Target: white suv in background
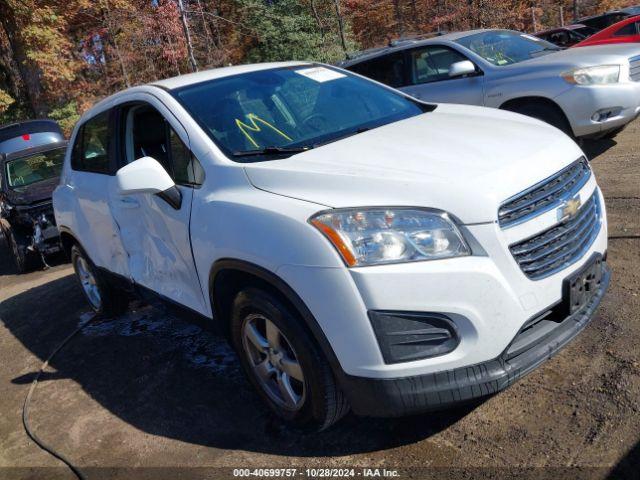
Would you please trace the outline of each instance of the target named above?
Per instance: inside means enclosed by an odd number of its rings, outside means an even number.
[[[591,320],[608,284],[606,219],[603,198],[584,154],[568,136],[543,122],[513,113],[479,107],[426,104],[377,83],[333,67],[305,62],[230,67],[182,76],[123,91],[99,103],[83,116],[72,134],[60,185],[54,193],[56,220],[84,292],[94,311],[114,314],[126,308],[126,290],[152,294],[225,326],[250,381],[278,415],[295,424],[326,428],[351,408],[359,415],[396,416],[432,410],[500,391],[553,355]]]

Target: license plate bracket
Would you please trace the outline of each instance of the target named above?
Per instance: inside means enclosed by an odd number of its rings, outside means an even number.
[[[564,280],[563,285],[563,303],[565,307],[565,312],[569,315],[573,314],[588,304],[600,287],[603,275],[603,259],[600,254],[596,254],[585,266]]]

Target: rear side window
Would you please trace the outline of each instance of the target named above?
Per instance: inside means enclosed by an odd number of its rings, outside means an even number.
[[[404,52],[398,52],[350,66],[348,69],[359,74],[395,88],[403,86],[406,84],[404,77],[405,71]]]
[[[636,35],[638,32],[638,26],[640,22],[636,22],[626,25],[618,30],[617,31],[614,35],[614,36],[618,37],[631,36]]]
[[[109,112],[104,112],[85,122],[79,131],[74,144],[72,156],[72,167],[74,170],[106,174],[110,173],[109,156],[109,148],[111,136],[109,121]]]

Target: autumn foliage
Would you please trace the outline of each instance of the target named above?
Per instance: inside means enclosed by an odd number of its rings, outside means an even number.
[[[98,99],[123,88],[193,71],[237,63],[299,59],[331,62],[344,58],[350,51],[386,44],[390,39],[428,32],[497,27],[529,31],[571,22],[575,14],[584,15],[628,5],[629,1],[615,0],[236,0],[0,0],[0,124],[22,118],[49,116],[58,119],[68,132],[81,113]]]

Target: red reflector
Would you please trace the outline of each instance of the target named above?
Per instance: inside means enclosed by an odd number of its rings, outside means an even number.
[[[30,134],[24,134],[23,133],[22,138],[24,141],[29,141],[30,139]]]

